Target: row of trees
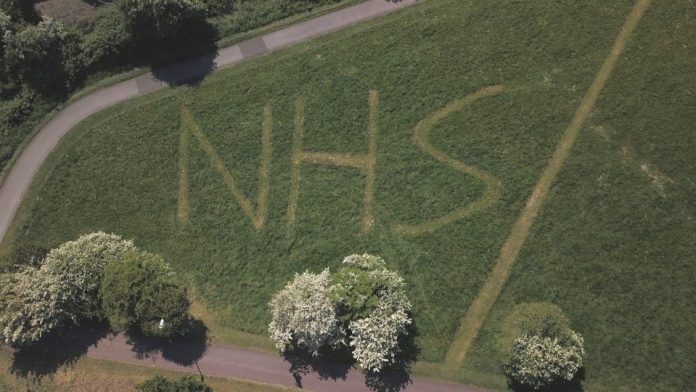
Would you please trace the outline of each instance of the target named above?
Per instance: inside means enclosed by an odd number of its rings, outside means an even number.
[[[132,242],[115,235],[100,232],[82,236],[74,241],[67,242],[50,251],[43,261],[21,268],[18,272],[0,275],[0,342],[19,348],[33,346],[47,336],[59,334],[66,328],[71,328],[89,320],[107,320],[114,330],[139,333],[149,336],[169,337],[184,333],[189,319],[188,310],[190,305],[185,289],[175,282],[173,273],[161,257],[139,250]]]
[[[270,303],[272,318],[269,328],[270,336],[282,352],[294,348],[302,348],[317,356],[324,349],[338,349],[349,347],[358,366],[366,371],[377,372],[398,362],[400,350],[399,342],[408,332],[407,328],[412,322],[410,314],[411,305],[406,295],[403,279],[396,273],[387,269],[383,259],[367,254],[346,256],[341,267],[334,275],[327,269],[318,275],[310,273],[296,274],[293,280],[277,293]]]
[[[410,312],[411,306],[406,295],[403,280],[398,274],[387,269],[384,260],[376,256],[365,254],[346,256],[340,269],[332,274],[328,268],[319,274],[307,272],[296,275],[270,302],[272,317],[268,332],[282,353],[299,348],[316,356],[327,351],[349,349],[358,366],[368,372],[378,372],[399,362],[400,345],[409,332],[408,327],[412,322]],[[500,344],[503,355],[503,368],[512,385],[525,387],[537,390],[573,380],[583,365],[584,345],[582,336],[571,329],[569,320],[556,305],[543,303],[520,304],[505,321]]]
[[[98,232],[65,243],[52,250],[41,260],[35,260],[15,273],[0,275],[0,342],[19,348],[32,346],[49,336],[88,320],[106,320],[114,330],[160,337],[171,337],[185,334],[190,321],[189,310],[190,304],[185,289],[176,283],[173,272],[160,256],[139,250],[132,242],[115,235]],[[268,333],[282,352],[298,349],[305,350],[316,356],[334,350],[348,350],[359,367],[368,372],[377,372],[399,363],[402,346],[412,321],[403,278],[389,269],[380,257],[365,254],[347,256],[338,271],[332,274],[328,268],[319,274],[307,272],[295,276],[270,302],[272,317]],[[500,341],[505,372],[512,384],[537,390],[572,380],[583,366],[584,346],[583,338],[571,329],[569,320],[557,306],[543,302],[518,305],[503,324]],[[160,378],[150,382],[150,390],[171,390],[176,383]],[[180,380],[185,384],[192,380]]]

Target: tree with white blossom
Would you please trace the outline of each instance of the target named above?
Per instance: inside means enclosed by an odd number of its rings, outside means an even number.
[[[366,371],[377,372],[388,366],[395,364],[398,360],[400,338],[408,333],[407,328],[412,322],[409,314],[411,306],[406,295],[404,281],[398,274],[387,269],[383,259],[369,254],[347,256],[337,273],[330,275],[328,268],[318,275],[307,272],[297,276],[274,297],[270,304],[273,318],[269,327],[269,331],[278,348],[284,352],[292,343],[307,349],[316,355],[321,347],[330,346],[336,347],[340,343],[346,341],[358,366]]]
[[[284,351],[294,344],[306,349],[316,356],[322,346],[335,346],[343,341],[344,333],[337,319],[334,305],[327,294],[329,287],[329,272],[328,268],[319,274],[314,274],[307,272],[296,274],[293,280],[277,293],[270,303],[272,315],[272,321],[269,326],[269,332],[279,350]]]
[[[404,281],[398,274],[387,269],[385,261],[380,257],[367,254],[359,255],[355,254],[345,258],[341,269],[332,276],[332,284],[330,295],[336,304],[339,317],[346,324],[349,331],[350,345],[353,349],[353,355],[359,367],[367,371],[378,372],[387,366],[395,364],[400,351],[399,337],[407,333],[407,328],[412,322],[409,314],[411,306],[406,295]]]
[[[505,356],[504,369],[509,379],[514,383],[537,389],[547,387],[555,383],[571,381],[583,366],[584,344],[582,336],[571,329],[569,321],[556,305],[544,303],[530,303],[518,305],[504,323],[501,341]]]
[[[57,330],[62,326],[73,325],[84,319],[102,319],[100,288],[105,267],[135,249],[133,243],[116,235],[99,232],[81,236],[77,240],[67,242],[49,252],[42,264],[38,267],[27,267],[14,274],[5,275],[0,290],[0,342],[17,347],[32,345],[46,335]]]

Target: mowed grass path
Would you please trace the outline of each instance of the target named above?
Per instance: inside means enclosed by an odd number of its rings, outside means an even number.
[[[6,262],[13,246],[41,245],[52,246],[86,232],[105,229],[134,239],[142,248],[161,253],[196,289],[224,326],[257,334],[266,333],[268,299],[296,272],[336,267],[344,255],[365,251],[379,254],[407,278],[423,361],[441,361],[466,310],[488,276],[502,244],[633,6],[633,1],[487,2],[431,0],[404,11],[210,76],[202,85],[164,91],[109,109],[86,121],[64,141],[42,170],[3,249]],[[594,195],[611,190],[618,201],[626,199],[625,189],[605,185],[589,169],[573,170],[576,164],[605,168],[608,160],[587,140],[595,134],[584,131],[536,224],[501,300],[472,352],[467,370],[493,372],[491,386],[501,380],[493,348],[497,324],[514,302],[543,299],[559,302],[588,340],[588,384],[618,386],[637,378],[645,385],[661,386],[662,377],[643,377],[651,373],[680,379],[673,364],[650,361],[655,350],[666,353],[673,349],[669,342],[694,332],[688,324],[659,331],[654,351],[636,351],[628,337],[637,324],[612,324],[602,329],[612,311],[659,324],[678,307],[661,308],[657,315],[632,295],[597,295],[588,287],[603,286],[608,274],[594,267],[618,265],[616,291],[623,293],[625,281],[636,287],[651,285],[666,300],[683,293],[671,290],[673,270],[662,270],[665,259],[679,260],[680,249],[664,244],[662,257],[641,259],[647,275],[629,268],[637,249],[653,249],[666,233],[658,230],[643,238],[620,230],[639,230],[635,224],[622,227],[623,213],[637,214],[644,222],[663,223],[658,215],[640,216],[642,198],[667,201],[693,214],[694,204],[657,194],[639,166],[632,172],[643,195],[625,209],[610,205],[613,199]],[[189,152],[189,221],[182,225],[177,218],[181,108],[188,108],[242,191],[251,201],[256,201],[263,109],[270,104],[273,113],[271,181],[267,223],[257,232],[194,137]],[[291,184],[291,160],[296,98],[305,99],[305,150],[352,154],[368,153],[369,90],[379,91],[379,134],[372,232],[361,235],[365,173],[353,168],[303,163],[296,223],[289,228],[286,217]],[[426,234],[416,237],[394,231],[394,224],[418,224],[475,202],[484,194],[486,184],[436,160],[413,144],[413,130],[418,122],[455,101],[494,84],[504,89],[444,118],[429,131],[430,143],[451,157],[490,174],[502,182],[501,198],[490,208]],[[591,123],[632,131],[635,149],[658,133],[641,119],[652,115],[671,125],[672,145],[680,145],[682,157],[668,156],[675,161],[694,159],[680,139],[689,122],[643,106],[630,85],[607,92],[599,101],[611,103],[591,117]],[[688,0],[674,2],[658,1],[652,6],[668,16],[655,17],[641,36],[646,40],[669,39],[670,16],[686,17],[684,30],[693,37],[693,14]],[[641,73],[666,84],[671,73],[653,75],[643,47],[634,42],[622,64],[649,67]],[[624,241],[613,249],[595,237],[593,226],[603,223],[608,235]],[[681,342],[685,358],[694,360],[694,342]],[[694,269],[683,260],[680,278],[694,277]],[[564,228],[552,240],[542,241],[550,226]],[[573,261],[594,254],[592,269]],[[655,93],[656,101],[673,99],[667,89]],[[683,54],[668,40],[664,49],[675,56]],[[694,230],[669,226],[688,237]],[[655,163],[668,177],[677,175]],[[625,352],[638,356],[625,363]],[[574,202],[560,200],[564,191]],[[663,213],[675,220],[675,210]]]
[[[557,303],[566,311],[586,340],[586,389],[594,391],[686,391],[695,389],[694,371],[696,322],[696,265],[694,257],[696,246],[696,81],[693,70],[696,59],[696,4],[689,1],[653,1],[595,108],[522,252],[505,289],[472,350],[466,367],[470,378],[490,379],[490,372],[500,374],[496,336],[502,321],[515,303],[540,300]]]

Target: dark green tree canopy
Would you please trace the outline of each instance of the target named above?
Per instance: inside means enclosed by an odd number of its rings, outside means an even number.
[[[190,305],[185,289],[181,287],[173,280],[174,274],[161,257],[147,252],[136,251],[128,254],[121,262],[110,265],[106,270],[102,286],[103,308],[112,327],[117,330],[141,332],[149,336],[162,336],[167,337],[184,334],[186,325],[189,318],[188,312]],[[164,325],[160,325],[160,320],[164,320]]]
[[[192,25],[204,20],[206,11],[202,3],[197,0],[121,0],[118,4],[124,15],[128,26],[136,37],[141,40],[146,40],[151,37],[157,39],[166,39],[182,35]]]

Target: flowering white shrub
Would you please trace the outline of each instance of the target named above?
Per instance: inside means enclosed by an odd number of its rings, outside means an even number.
[[[5,277],[6,282],[0,290],[0,341],[15,346],[24,346],[34,343],[50,332],[67,323],[75,323],[84,318],[102,317],[99,290],[106,265],[123,257],[127,253],[135,249],[131,241],[126,241],[115,235],[98,232],[82,236],[75,241],[67,242],[50,252],[42,265],[38,268],[27,268],[13,275]]]
[[[37,341],[47,333],[58,327],[63,320],[60,311],[55,307],[56,287],[50,280],[40,278],[37,268],[27,268],[15,274],[5,275],[0,291],[0,342],[16,347],[27,345]]]
[[[386,263],[381,257],[375,256],[366,253],[361,255],[355,254],[345,257],[343,261],[343,264],[357,267],[364,270],[381,270],[386,269]]]
[[[325,269],[321,274],[314,274],[307,272],[295,275],[294,279],[283,288],[271,301],[272,321],[269,326],[269,332],[279,350],[284,351],[294,342],[306,348],[315,355],[323,345],[336,345],[343,341],[344,333],[336,317],[334,305],[328,295],[329,277],[329,270]]]
[[[411,307],[406,295],[403,279],[396,273],[387,269],[383,259],[368,254],[347,256],[343,261],[344,266],[335,274],[330,275],[328,269],[317,275],[306,272],[297,276],[271,300],[272,321],[269,327],[269,333],[279,349],[284,351],[289,345],[295,342],[316,354],[323,345],[336,345],[344,340],[346,330],[350,331],[349,344],[353,349],[353,355],[359,367],[367,371],[379,372],[386,366],[396,363],[399,352],[399,338],[407,333],[407,327],[412,321],[409,315]]]
[[[101,307],[101,300],[99,292],[106,267],[112,262],[123,259],[125,255],[137,249],[130,240],[124,240],[117,235],[100,232],[84,235],[75,240],[67,242],[50,251],[40,269],[40,273],[51,278],[58,287],[57,292],[59,296],[56,305],[64,311],[67,318],[76,321],[80,318],[93,318],[102,316]]]
[[[557,338],[544,337],[533,335],[524,335],[515,340],[508,361],[505,366],[506,375],[516,382],[537,389],[559,381],[571,381],[582,365],[582,360],[584,353],[583,338],[575,332],[571,332],[565,342]]]
[[[385,366],[396,362],[399,349],[399,337],[407,332],[406,327],[412,322],[406,311],[411,306],[407,302],[396,305],[388,304],[385,300],[370,317],[351,322],[349,327],[351,331],[350,344],[354,349],[353,356],[361,368],[368,371],[378,372]]]
[[[368,254],[347,256],[343,262],[345,266],[334,276],[331,294],[336,302],[344,321],[347,321],[350,332],[350,344],[353,348],[353,355],[359,367],[367,371],[378,372],[384,367],[396,362],[399,351],[399,337],[407,332],[406,328],[412,321],[408,314],[411,307],[405,292],[404,281],[398,274],[386,268],[386,264],[382,258]]]

